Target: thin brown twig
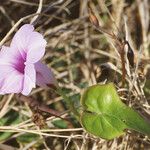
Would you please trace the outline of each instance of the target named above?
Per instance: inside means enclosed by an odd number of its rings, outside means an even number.
[[[17,99],[23,102],[25,102],[31,107],[32,111],[38,111],[45,112],[51,115],[55,116],[64,120],[69,121],[67,118],[62,118],[61,115],[63,114],[55,110],[51,109],[46,105],[42,103],[39,103],[37,100],[30,97],[25,96],[20,94],[21,95],[16,95]]]

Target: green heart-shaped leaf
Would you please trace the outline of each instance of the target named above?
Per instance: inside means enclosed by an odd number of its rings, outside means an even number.
[[[112,139],[118,136],[123,134],[125,129],[132,129],[140,132],[146,134],[150,135],[150,124],[131,108],[125,105],[120,99],[112,82],[108,84],[102,85],[95,85],[90,87],[85,90],[81,98],[81,104],[83,108],[83,112],[81,116],[81,123],[84,128],[90,133],[96,136],[106,139]]]

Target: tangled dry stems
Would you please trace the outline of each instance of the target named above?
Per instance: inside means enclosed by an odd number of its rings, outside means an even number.
[[[118,92],[123,101],[128,105],[134,108],[148,118],[150,115],[150,109],[149,105],[150,95],[144,91],[145,84],[150,80],[150,67],[149,40],[150,36],[149,31],[149,15],[148,0],[137,0],[132,2],[123,0],[112,0],[107,2],[98,0],[88,1],[76,0],[65,0],[52,1],[44,0],[37,1],[10,0],[0,2],[0,26],[1,40],[0,45],[1,47],[4,43],[9,44],[13,34],[21,24],[32,22],[35,25],[36,29],[44,35],[48,43],[45,56],[43,60],[53,71],[60,85],[73,100],[79,105],[79,97],[83,88],[98,83],[114,82],[118,88]],[[61,129],[51,123],[60,118],[49,115],[44,118],[39,119],[44,121],[45,128],[39,128],[33,121],[32,117],[34,112],[31,109],[28,104],[20,103],[13,94],[2,96],[0,103],[0,119],[5,120],[8,116],[9,120],[12,112],[18,115],[19,121],[13,125],[12,122],[0,125],[0,131],[4,133],[14,133],[1,139],[0,149],[14,149],[17,147],[24,150],[29,149],[77,149],[85,150],[86,149],[100,149],[104,150],[109,149],[149,149],[150,145],[150,140],[148,137],[132,131],[128,131],[121,137],[108,141],[94,137],[86,133],[76,121],[59,95],[55,94],[50,90],[46,90],[38,87],[32,91],[31,96],[47,105],[53,109],[62,113],[60,117],[74,120],[66,123],[68,129]],[[131,68],[127,56],[124,61],[126,71],[125,74],[125,86],[122,87],[122,62],[116,42],[108,33],[113,34],[122,39],[125,37],[134,52],[135,62],[135,67]],[[20,142],[19,137],[27,133],[34,133],[39,137],[27,143]],[[89,20],[89,3],[90,1],[90,8],[99,22],[99,26],[94,26]],[[12,145],[11,141],[15,142]]]

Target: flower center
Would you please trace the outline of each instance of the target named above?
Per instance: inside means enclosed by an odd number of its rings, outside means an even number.
[[[15,69],[19,72],[23,74],[24,74],[25,64],[26,60],[26,56],[24,56],[24,58],[20,56],[20,57],[17,58],[15,66]]]

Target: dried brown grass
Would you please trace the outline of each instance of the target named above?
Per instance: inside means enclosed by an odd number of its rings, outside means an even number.
[[[111,0],[107,1],[97,0],[90,1],[90,7],[98,20],[100,25],[104,32],[99,32],[99,27],[95,27],[89,20],[89,9],[88,0],[61,0],[55,1],[41,0],[39,1],[11,0],[0,1],[0,46],[5,43],[9,45],[14,33],[20,25],[31,22],[35,24],[36,29],[44,35],[48,43],[46,50],[46,54],[43,60],[53,71],[60,85],[66,92],[78,105],[80,92],[86,87],[97,83],[114,82],[118,88],[120,96],[124,102],[146,116],[150,118],[150,105],[149,107],[150,96],[149,91],[145,93],[144,89],[146,84],[146,89],[150,91],[149,85],[150,77],[150,59],[149,40],[150,36],[149,29],[149,9],[148,0],[137,0],[133,1],[117,0]],[[93,150],[111,150],[150,149],[150,140],[148,137],[132,131],[127,131],[125,135],[109,141],[94,137],[86,133],[72,116],[61,97],[50,90],[46,90],[38,87],[32,91],[31,96],[38,100],[43,102],[53,109],[62,113],[61,117],[67,117],[73,121],[67,123],[67,129],[60,129],[51,122],[60,119],[49,115],[45,118],[39,118],[46,123],[45,128],[40,128],[36,126],[32,119],[33,113],[30,107],[26,104],[19,102],[13,94],[9,95],[1,96],[0,105],[0,115],[1,121],[8,117],[10,120],[12,113],[16,113],[21,120],[14,125],[11,123],[1,123],[0,131],[7,133],[14,133],[0,140],[0,149],[14,150],[19,149],[25,150],[30,149],[53,149],[60,150],[64,149]],[[124,87],[122,84],[122,61],[119,52],[118,46],[113,38],[106,33],[113,33],[122,40],[126,37],[134,53],[135,59],[134,61],[135,67],[131,67],[126,56],[124,62],[126,71]],[[19,141],[19,137],[27,133],[33,133],[39,137],[33,139],[26,143]]]

